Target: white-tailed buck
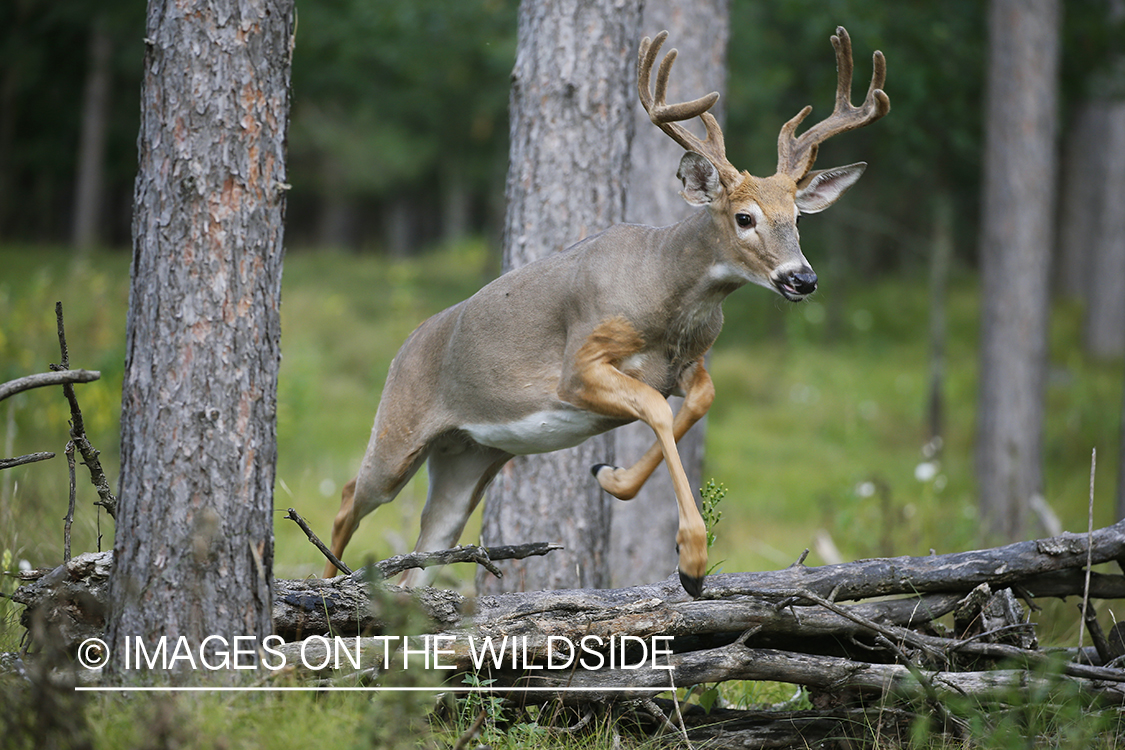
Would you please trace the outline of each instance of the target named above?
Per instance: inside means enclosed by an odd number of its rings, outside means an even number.
[[[820,143],[834,135],[870,124],[889,112],[883,55],[875,51],[873,78],[862,106],[849,103],[853,64],[848,34],[840,27],[832,38],[839,73],[833,114],[797,137],[795,130],[812,109],[807,106],[780,129],[777,174],[763,179],[738,170],[726,158],[721,128],[708,110],[718,99],[717,93],[677,105],[665,101],[675,50],[663,57],[652,93],[651,71],[667,32],[641,42],[638,65],[638,92],[651,121],[686,150],[678,169],[686,202],[701,209],[680,223],[662,228],[620,224],[554,255],[505,274],[468,299],[428,319],[411,334],[391,364],[367,450],[357,477],[345,487],[333,528],[331,550],[339,557],[363,516],[394,499],[424,461],[428,461],[429,491],[416,550],[428,551],[453,547],[489,482],[512,456],[557,451],[639,418],[653,429],[657,441],[633,467],[594,466],[592,471],[602,488],[620,499],[631,499],[663,459],[671,475],[679,514],[677,542],[681,583],[691,596],[700,596],[707,565],[706,532],[675,444],[710,407],[714,391],[702,359],[721,331],[723,298],[749,281],[770,288],[795,302],[815,291],[818,278],[801,252],[797,227],[800,214],[824,211],[860,178],[865,163],[810,172]],[[702,140],[678,123],[700,117],[707,135]],[[680,393],[686,399],[674,418],[666,398]],[[423,573],[412,570],[403,583],[418,584]],[[336,573],[330,562],[324,575]]]

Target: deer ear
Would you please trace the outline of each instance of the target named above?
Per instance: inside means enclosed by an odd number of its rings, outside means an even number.
[[[801,213],[810,214],[822,211],[830,206],[857,182],[866,167],[866,163],[861,162],[841,167],[810,172],[798,185],[796,204]]]
[[[684,154],[681,160],[677,176],[683,183],[684,189],[681,193],[687,203],[693,206],[701,206],[708,205],[720,195],[722,188],[718,171],[708,159],[697,153],[688,151]]]

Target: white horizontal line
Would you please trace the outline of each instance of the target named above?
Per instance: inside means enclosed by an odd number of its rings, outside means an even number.
[[[172,692],[176,691],[193,692],[315,692],[330,691],[353,692],[464,692],[468,693],[517,692],[529,693],[538,692],[664,692],[675,689],[671,686],[661,687],[475,687],[466,686],[415,687],[308,686],[215,686],[211,687],[201,686],[75,686],[74,691],[103,692]]]

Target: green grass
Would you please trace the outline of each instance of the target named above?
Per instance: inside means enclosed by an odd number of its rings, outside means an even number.
[[[706,476],[727,487],[712,557],[727,571],[775,568],[790,564],[822,532],[829,534],[845,558],[955,551],[980,546],[972,465],[979,295],[974,276],[961,273],[949,292],[945,439],[935,477],[920,482],[915,468],[926,460],[929,363],[927,287],[924,278],[823,279],[823,292],[795,307],[756,287],[738,291],[726,303],[727,324],[711,359],[717,395],[708,419]],[[331,253],[291,253],[286,259],[283,291],[275,573],[288,578],[319,574],[323,562],[295,525],[280,518],[291,505],[326,537],[342,486],[354,473],[362,456],[389,361],[406,335],[425,317],[471,294],[495,274],[495,263],[484,246],[470,244],[407,261]],[[118,475],[118,420],[128,288],[128,254],[98,254],[78,262],[64,248],[2,247],[0,256],[0,381],[42,371],[59,359],[53,302],[64,302],[72,366],[102,370],[103,380],[77,388],[90,433],[114,485]],[[1044,458],[1045,496],[1069,530],[1085,530],[1091,447],[1100,451],[1095,524],[1112,523],[1123,377],[1121,362],[1093,363],[1079,350],[1081,310],[1061,303],[1054,309]],[[379,700],[348,698],[202,698],[138,704],[107,697],[92,699],[92,728],[99,747],[130,746],[129,734],[162,711],[211,717],[228,741],[201,747],[238,746],[257,737],[277,737],[260,743],[284,748],[290,736],[348,748],[372,743],[372,726],[385,718]],[[55,460],[0,472],[0,549],[41,568],[60,560],[67,479],[61,452],[67,438],[68,409],[58,389],[38,389],[0,403],[0,452],[8,456],[47,449],[61,454]],[[420,475],[397,501],[365,519],[349,548],[349,559],[361,563],[365,553],[380,559],[413,546],[426,480]],[[74,551],[93,550],[99,533],[94,491],[80,473]],[[1046,640],[1074,644],[1072,604],[1049,607]],[[0,632],[0,650],[13,649],[18,627]],[[102,515],[103,549],[112,545],[112,521]],[[475,541],[476,518],[463,541]],[[821,562],[815,547],[808,563]]]

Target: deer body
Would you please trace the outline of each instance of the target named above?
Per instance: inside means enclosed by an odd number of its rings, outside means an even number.
[[[688,149],[679,167],[684,199],[700,209],[680,223],[662,228],[620,224],[560,252],[501,276],[467,300],[432,317],[415,329],[392,362],[366,453],[356,479],[346,486],[332,534],[332,549],[339,557],[362,517],[396,496],[425,460],[429,462],[430,487],[416,550],[453,547],[488,483],[511,457],[572,447],[593,436],[638,419],[652,427],[657,442],[633,467],[594,466],[592,471],[602,487],[622,500],[632,498],[662,460],[671,474],[679,513],[679,569],[684,588],[698,597],[706,567],[706,532],[674,444],[709,408],[714,392],[702,358],[722,330],[722,299],[748,282],[761,284],[796,302],[816,289],[816,277],[800,249],[796,223],[800,214],[824,210],[861,176],[863,164],[809,173],[817,144],[828,135],[779,146],[779,173],[763,179],[733,169],[722,153],[721,132],[707,111],[718,95],[680,105],[664,105],[664,92],[674,50],[661,65],[655,101],[648,89],[651,67],[664,36],[642,45],[639,65],[641,100],[654,122]],[[709,137],[701,142],[674,121],[702,117]],[[666,398],[674,393],[686,398],[674,418]],[[416,585],[425,575],[413,570],[402,582]],[[847,84],[850,88],[850,46],[841,28],[847,54]],[[867,99],[885,97],[873,81]],[[807,110],[787,125],[789,137]],[[859,126],[848,113],[844,130]],[[839,66],[842,47],[834,36]],[[881,83],[878,52],[875,78]]]

